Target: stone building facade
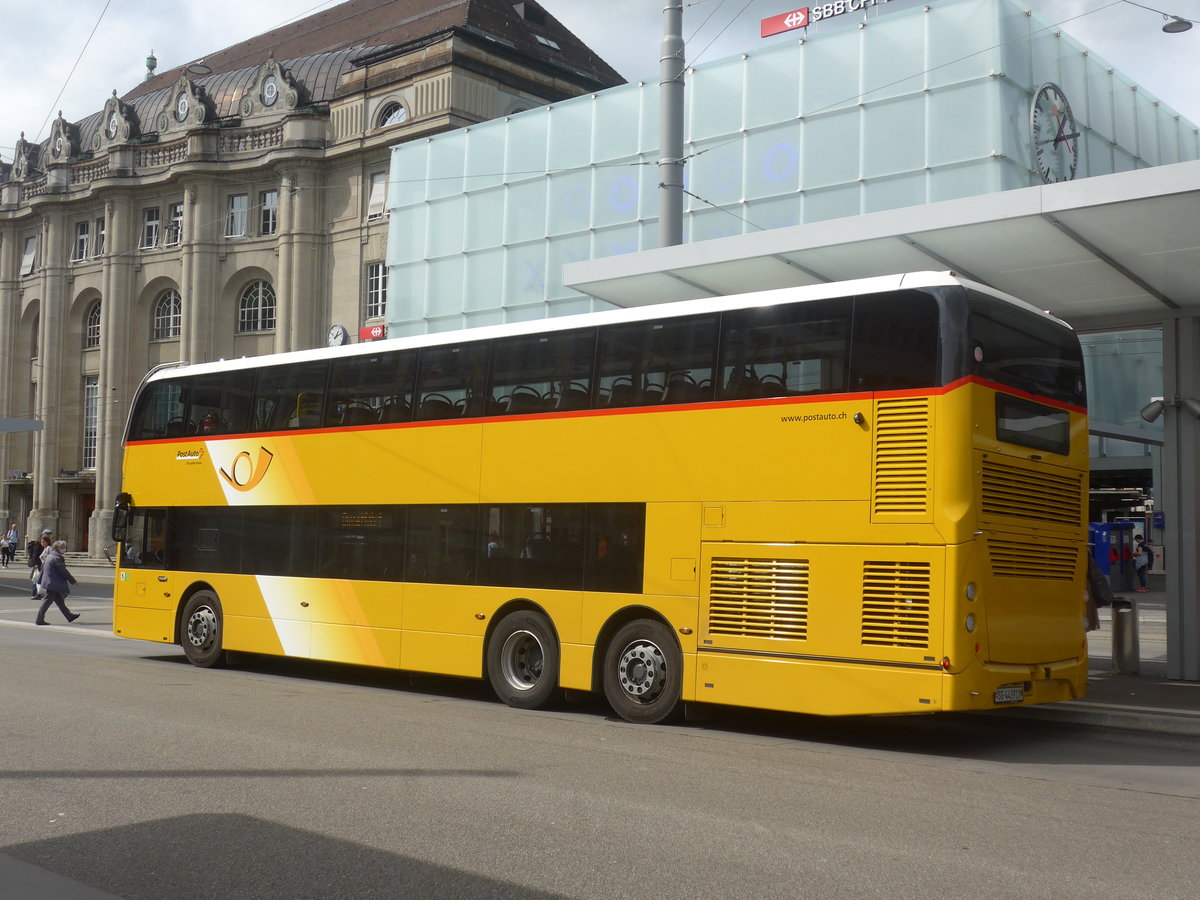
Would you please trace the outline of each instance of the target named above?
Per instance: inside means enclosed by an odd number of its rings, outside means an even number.
[[[428,0],[352,0],[154,77],[119,97],[115,90],[99,111],[77,123],[58,117],[44,143],[18,141],[13,161],[0,169],[0,415],[41,420],[42,431],[0,436],[0,518],[30,535],[47,527],[95,557],[109,548],[109,513],[121,481],[122,435],[133,394],[144,374],[157,365],[272,353],[359,339],[364,330],[387,322],[386,197],[390,146],[622,83],[622,78],[537,4],[491,0],[445,5]]]

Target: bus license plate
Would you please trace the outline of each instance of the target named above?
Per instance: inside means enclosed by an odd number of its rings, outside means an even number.
[[[994,704],[1018,703],[1024,700],[1023,687],[1020,685],[1012,685],[997,688],[994,693]]]

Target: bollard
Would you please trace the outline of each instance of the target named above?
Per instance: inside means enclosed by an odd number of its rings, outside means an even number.
[[[1138,611],[1136,599],[1130,600],[1117,596],[1112,605],[1112,651],[1113,671],[1117,673],[1135,675],[1140,673],[1140,651],[1138,629]]]

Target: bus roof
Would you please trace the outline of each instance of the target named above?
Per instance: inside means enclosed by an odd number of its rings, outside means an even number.
[[[814,301],[853,294],[868,294],[909,289],[957,285],[972,289],[1031,312],[1069,328],[1065,322],[1017,298],[950,272],[923,271],[698,299],[564,316],[387,339],[337,347],[327,347],[191,364],[184,362],[164,364],[148,374],[142,383],[177,376],[183,368],[189,375],[257,368],[267,365],[303,362],[375,354],[397,350],[448,345],[472,341],[555,332],[606,325],[798,302]]]

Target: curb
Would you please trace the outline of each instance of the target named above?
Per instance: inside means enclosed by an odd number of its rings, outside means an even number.
[[[1026,718],[1070,723],[1089,727],[1179,736],[1200,737],[1200,713],[1149,707],[1109,705],[1079,701],[1068,701],[1009,710],[1011,714]]]

